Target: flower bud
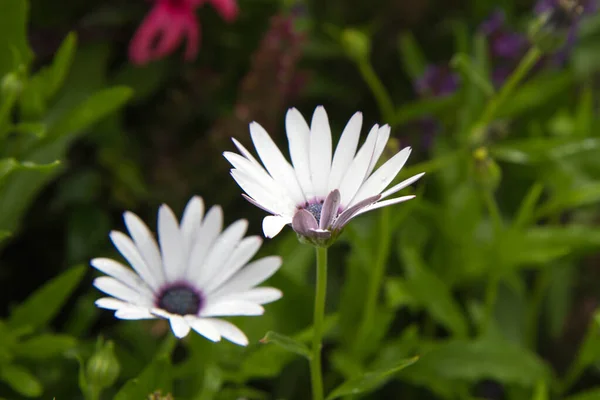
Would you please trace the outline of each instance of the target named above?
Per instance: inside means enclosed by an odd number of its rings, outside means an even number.
[[[112,386],[118,377],[119,376],[120,368],[119,362],[114,353],[114,345],[111,341],[103,343],[99,340],[96,351],[88,361],[86,368],[86,375],[88,384],[99,390]]]
[[[345,29],[341,36],[341,42],[344,49],[347,55],[355,61],[359,62],[367,59],[370,53],[370,40],[364,33],[357,30],[351,29]]]
[[[501,169],[497,164],[490,156],[486,147],[479,147],[473,152],[474,168],[474,177],[476,182],[482,189],[486,190],[495,191],[499,185],[501,180]]]
[[[16,73],[7,73],[2,79],[0,83],[0,91],[2,98],[6,98],[9,96],[17,94],[21,91],[23,85],[20,79]]]
[[[578,0],[557,0],[555,5],[538,16],[531,24],[529,30],[529,36],[531,41],[544,52],[551,53],[560,49],[566,44],[569,32],[576,28],[578,22],[585,9]]]

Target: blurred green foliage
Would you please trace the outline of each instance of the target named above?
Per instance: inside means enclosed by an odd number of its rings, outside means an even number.
[[[195,334],[177,343],[162,321],[116,321],[92,304],[99,295],[90,285],[92,270],[78,265],[109,250],[109,229],[121,226],[121,211],[132,208],[153,226],[157,203],[167,202],[178,211],[192,194],[201,194],[209,204],[223,203],[227,222],[248,217],[254,232],[259,232],[261,212],[243,202],[220,154],[230,148],[229,136],[248,142],[247,123],[256,119],[284,144],[283,115],[287,106],[296,106],[307,115],[318,104],[325,104],[336,135],[353,112],[363,110],[367,123],[391,123],[396,146],[413,145],[413,157],[398,179],[423,171],[428,172],[415,190],[416,200],[355,219],[331,249],[324,357],[325,385],[330,398],[600,400],[600,332],[598,255],[600,248],[600,143],[599,128],[600,17],[596,14],[583,22],[578,40],[566,64],[534,69],[497,87],[492,81],[489,43],[475,28],[498,5],[515,28],[524,32],[532,19],[529,1],[314,1],[239,0],[240,16],[234,25],[225,25],[208,6],[200,9],[204,38],[198,61],[184,65],[176,55],[144,67],[131,66],[124,55],[128,39],[149,6],[143,1],[50,1],[0,0],[0,237],[3,247],[0,272],[4,317],[0,324],[0,398],[114,399],[308,399],[310,395],[307,363],[314,284],[313,249],[299,244],[291,231],[264,245],[261,254],[281,254],[285,265],[270,281],[286,294],[261,317],[235,319],[252,343],[245,349],[226,342],[214,344]],[[430,63],[445,62],[460,75],[460,89],[447,97],[417,97],[412,85]],[[442,128],[428,146],[423,144],[422,117],[435,118]],[[292,21],[292,34],[282,29],[274,16]]]

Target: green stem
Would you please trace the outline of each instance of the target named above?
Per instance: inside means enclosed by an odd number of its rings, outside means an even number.
[[[483,128],[490,124],[497,115],[498,111],[531,69],[532,69],[540,58],[542,53],[538,47],[534,46],[527,52],[513,73],[512,73],[496,95],[488,103],[481,116],[475,124],[471,132],[471,135],[474,143],[481,143],[485,131]]]
[[[526,337],[527,343],[530,349],[535,350],[537,346],[537,340],[540,310],[543,303],[544,297],[550,278],[547,268],[542,268],[538,273],[535,279],[532,294],[530,300],[527,319],[528,324],[526,331]]]
[[[359,70],[374,96],[378,104],[378,106],[384,120],[388,123],[392,123],[394,119],[394,106],[392,101],[384,86],[371,65],[368,60],[364,60],[357,63]]]
[[[316,250],[317,271],[316,290],[314,308],[313,337],[312,344],[312,355],[310,361],[310,366],[313,400],[323,400],[324,396],[323,387],[323,379],[322,375],[321,358],[323,330],[324,323],[325,305],[327,282],[327,248],[319,247]]]
[[[483,195],[486,206],[494,228],[495,236],[501,230],[503,226],[503,222],[501,214],[499,208],[495,199],[492,191],[488,190],[484,190]]]
[[[384,277],[387,258],[389,252],[391,236],[390,231],[390,209],[385,207],[381,209],[380,216],[378,242],[379,244],[376,259],[372,269],[370,271],[370,279],[367,291],[364,313],[355,344],[359,347],[366,340],[374,324],[376,309],[382,283]]]
[[[497,297],[499,282],[500,280],[498,275],[493,270],[485,290],[484,314],[482,322],[480,326],[480,335],[484,335],[489,329],[493,316],[494,308]],[[483,193],[484,200],[494,229],[494,236],[496,239],[503,227],[503,222],[499,208],[492,191],[488,190],[484,190]]]
[[[480,326],[480,336],[484,336],[488,331],[490,327],[492,319],[493,319],[494,307],[496,303],[497,295],[498,291],[499,281],[498,277],[494,273],[490,278],[486,287],[485,295],[484,312],[483,319]]]

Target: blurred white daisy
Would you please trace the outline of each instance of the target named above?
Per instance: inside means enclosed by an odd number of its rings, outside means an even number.
[[[248,225],[246,220],[238,220],[224,230],[222,209],[215,205],[204,216],[204,205],[201,198],[195,196],[187,204],[180,225],[171,209],[166,205],[161,206],[158,213],[158,245],[149,229],[139,217],[130,212],[124,212],[124,220],[130,235],[116,231],[110,232],[110,238],[117,249],[131,266],[133,270],[112,259],[95,257],[90,265],[108,275],[94,279],[94,286],[110,296],[96,300],[97,307],[115,310],[115,317],[122,319],[144,319],[163,318],[169,320],[174,335],[179,338],[185,337],[192,329],[212,341],[219,341],[222,337],[240,345],[248,345],[248,340],[244,333],[231,323],[215,317],[261,315],[264,311],[262,305],[279,299],[283,294],[277,289],[269,287],[255,287],[271,276],[281,265],[281,259],[272,255],[247,264],[260,248],[262,241],[258,236],[244,237]]]
[[[236,139],[232,140],[242,155],[225,151],[224,156],[234,167],[231,171],[232,176],[244,191],[247,200],[271,214],[263,219],[263,230],[266,237],[275,237],[285,225],[290,224],[303,240],[318,246],[329,245],[353,217],[375,209],[409,200],[415,196],[406,196],[383,200],[418,180],[424,174],[418,174],[386,190],[405,164],[411,152],[410,148],[404,148],[375,171],[375,167],[384,150],[390,134],[390,126],[373,126],[361,148],[357,151],[363,115],[359,112],[352,116],[342,133],[334,154],[332,154],[332,135],[327,115],[323,106],[315,109],[310,127],[297,109],[293,108],[287,112],[285,124],[292,164],[289,163],[264,128],[255,122],[250,124],[251,137],[262,164],[257,161]]]

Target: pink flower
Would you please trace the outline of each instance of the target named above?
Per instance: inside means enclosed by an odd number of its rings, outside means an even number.
[[[205,2],[210,2],[225,21],[230,22],[236,18],[238,10],[236,0],[155,0],[155,4],[138,29],[130,43],[129,52],[130,60],[134,63],[140,65],[163,58],[174,51],[183,39],[187,40],[185,48],[184,59],[188,61],[194,59],[198,52],[200,37],[199,23],[196,17],[195,10]]]

